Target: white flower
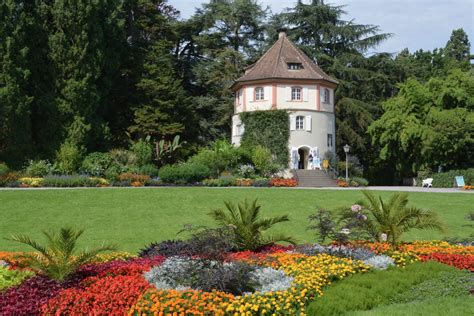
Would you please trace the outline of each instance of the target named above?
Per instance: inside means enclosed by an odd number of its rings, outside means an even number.
[[[367,220],[367,216],[366,215],[362,215],[361,217],[363,221],[364,219],[364,221]]]
[[[344,228],[342,229],[341,229],[340,233],[347,235],[350,234],[350,230],[348,228]]]
[[[383,242],[387,241],[387,234],[383,233],[382,233],[380,237],[380,238]]]
[[[355,204],[351,206],[351,210],[354,212],[357,212],[361,211],[362,207],[359,205],[357,204]]]

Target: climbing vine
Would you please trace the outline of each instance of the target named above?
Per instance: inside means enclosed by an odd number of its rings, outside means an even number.
[[[263,111],[245,112],[240,114],[241,120],[245,127],[242,142],[242,146],[253,146],[260,145],[269,149],[273,155],[275,155],[277,163],[285,167],[288,165],[288,160],[289,156],[288,145],[290,131],[289,128],[289,116],[287,112],[283,110],[273,110],[269,111]]]

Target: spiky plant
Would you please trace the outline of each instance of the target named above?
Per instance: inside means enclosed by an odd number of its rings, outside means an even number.
[[[43,232],[47,240],[47,245],[42,245],[28,236],[22,234],[12,235],[9,239],[32,247],[35,251],[31,253],[24,253],[21,257],[25,259],[29,267],[42,273],[53,279],[62,281],[76,271],[81,266],[88,263],[100,253],[107,251],[115,251],[118,247],[111,245],[105,245],[89,250],[85,249],[80,251],[77,248],[77,242],[84,231],[67,227],[60,229],[59,233],[53,233]]]
[[[208,214],[222,226],[234,228],[235,237],[235,243],[239,250],[255,250],[272,244],[279,241],[295,244],[295,241],[292,237],[281,234],[268,235],[263,233],[277,224],[289,221],[288,215],[279,216],[267,218],[261,218],[261,206],[257,204],[257,199],[250,203],[246,199],[244,202],[235,204],[228,201],[224,202],[226,209],[216,209]]]
[[[438,217],[436,213],[415,207],[408,207],[408,195],[405,193],[397,193],[392,195],[388,201],[384,201],[380,196],[378,197],[367,191],[362,191],[366,199],[360,203],[369,214],[367,225],[370,233],[377,241],[381,241],[381,235],[386,234],[387,239],[392,245],[396,245],[403,233],[413,229],[417,229],[421,230],[428,229],[433,229],[445,232],[445,227]]]

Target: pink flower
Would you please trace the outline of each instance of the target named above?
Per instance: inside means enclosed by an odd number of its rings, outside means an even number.
[[[357,212],[361,211],[362,207],[359,205],[357,204],[355,204],[351,206],[351,210],[354,212]]]

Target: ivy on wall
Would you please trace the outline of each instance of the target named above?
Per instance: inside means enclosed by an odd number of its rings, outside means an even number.
[[[241,120],[245,127],[242,139],[242,146],[253,146],[260,145],[269,149],[276,157],[277,163],[285,167],[287,166],[289,157],[288,144],[290,132],[289,120],[289,116],[287,112],[283,110],[273,110],[269,111],[263,111],[245,112],[240,114]]]

